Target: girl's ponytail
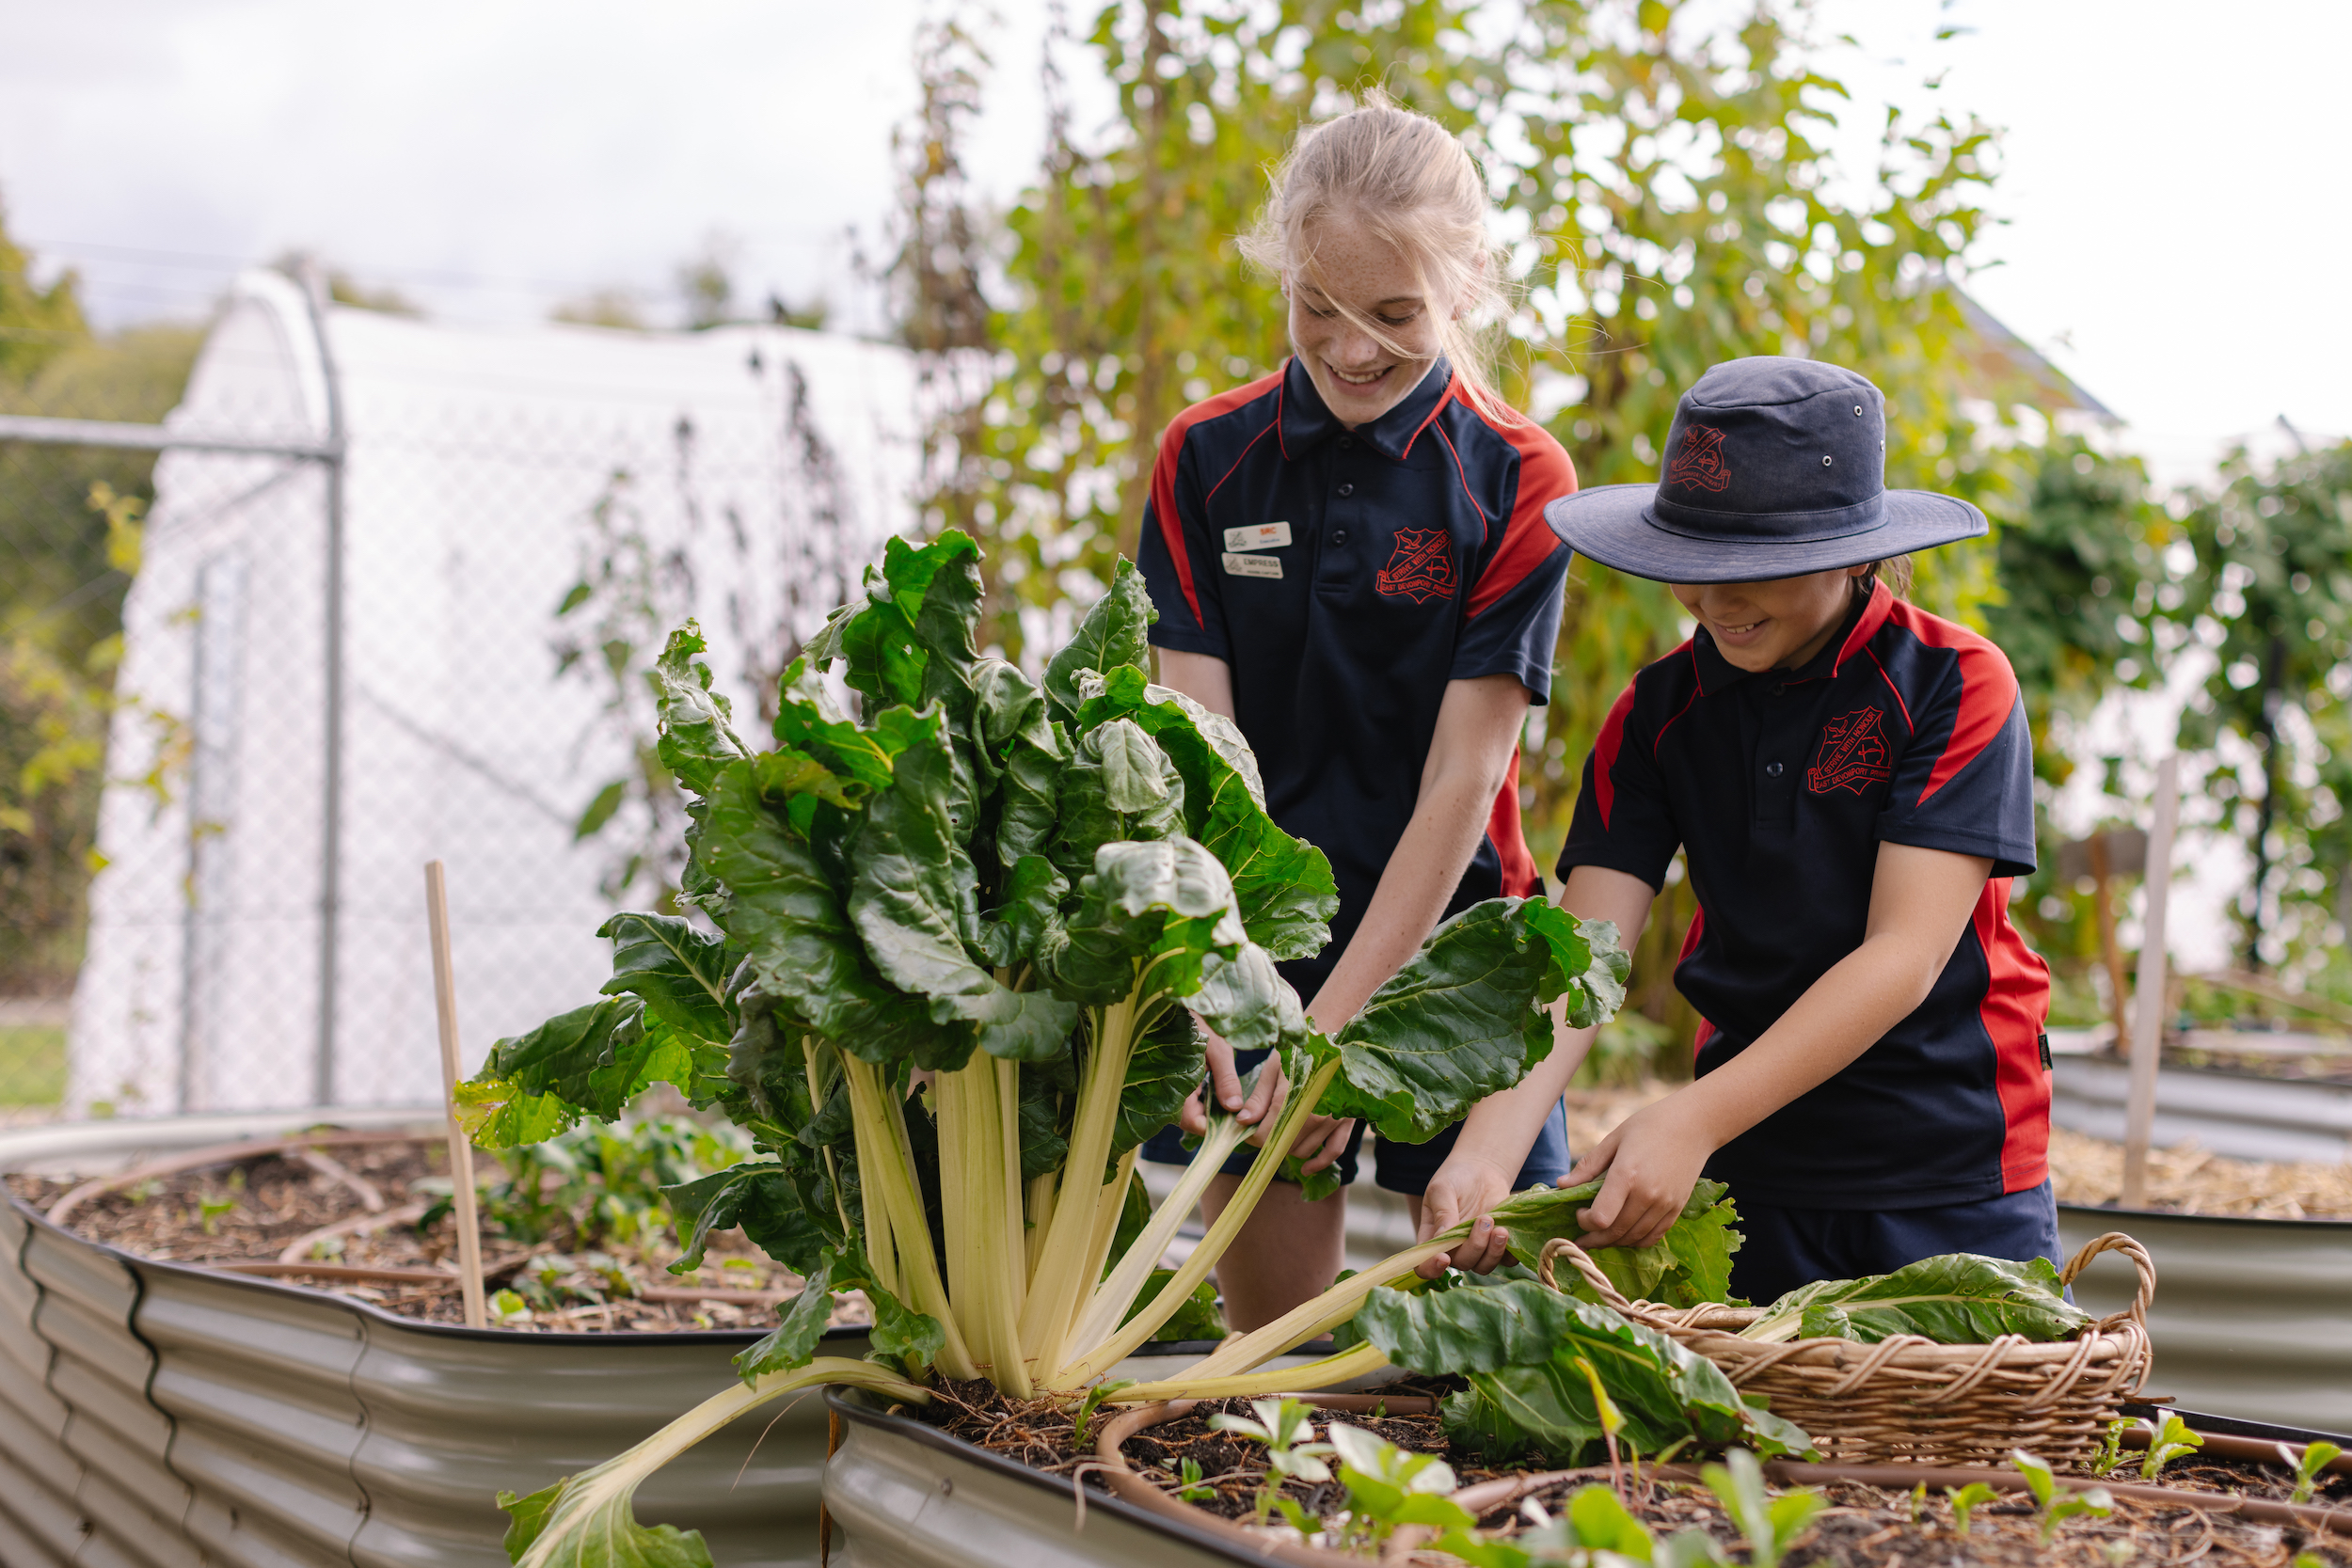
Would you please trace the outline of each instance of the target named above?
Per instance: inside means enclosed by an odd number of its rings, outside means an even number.
[[[1492,388],[1507,298],[1502,251],[1488,232],[1489,201],[1482,173],[1465,148],[1431,118],[1398,106],[1375,87],[1355,110],[1303,131],[1270,177],[1270,196],[1251,230],[1238,242],[1244,256],[1278,276],[1316,271],[1311,225],[1327,214],[1345,212],[1396,247],[1412,267],[1435,315],[1438,345],[1452,365],[1459,396],[1490,420],[1509,425],[1524,421]],[[1333,299],[1347,321],[1392,353],[1411,357],[1380,323]]]

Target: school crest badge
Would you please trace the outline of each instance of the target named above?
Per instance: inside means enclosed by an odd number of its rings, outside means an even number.
[[[1457,585],[1449,535],[1445,530],[1406,530],[1396,531],[1394,550],[1388,563],[1375,574],[1375,588],[1382,595],[1410,599],[1417,604],[1452,596]]]
[[[1723,451],[1724,433],[1714,428],[1695,425],[1687,427],[1682,439],[1667,469],[1666,482],[1709,492],[1720,492],[1726,488],[1730,479]]]
[[[1892,754],[1884,731],[1883,712],[1876,707],[1865,707],[1830,720],[1824,726],[1813,761],[1806,773],[1806,788],[1819,795],[1845,788],[1859,797],[1870,785],[1892,778]]]

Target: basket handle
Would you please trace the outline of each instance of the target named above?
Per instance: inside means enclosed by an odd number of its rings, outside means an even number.
[[[2156,1272],[2152,1259],[2146,1248],[2128,1234],[2109,1231],[2092,1240],[2078,1251],[2060,1273],[2061,1285],[2072,1285],[2094,1258],[2106,1251],[2120,1252],[2132,1262],[2138,1276],[2134,1299],[2128,1308],[2098,1321],[2098,1327],[2108,1327],[2127,1318],[2145,1331],[2147,1314],[2156,1284]]]
[[[1572,1240],[1559,1236],[1547,1242],[1539,1256],[1537,1274],[1541,1284],[1555,1291],[1562,1290],[1555,1277],[1555,1259],[1565,1256],[1593,1288],[1602,1303],[1621,1314],[1641,1322],[1650,1321],[1645,1304],[1629,1302],[1587,1253]]]

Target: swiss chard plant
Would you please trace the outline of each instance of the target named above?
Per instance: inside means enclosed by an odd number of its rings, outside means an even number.
[[[1915,1335],[1947,1344],[1981,1344],[2012,1333],[2039,1342],[2070,1338],[2091,1322],[2090,1314],[2065,1298],[2059,1275],[2048,1259],[2037,1257],[2022,1262],[1972,1254],[1950,1254],[1926,1259],[1890,1274],[1853,1280],[1825,1280],[1802,1287],[1772,1302],[1762,1316],[1740,1331],[1743,1337],[1773,1344],[1812,1338],[1836,1338],[1875,1343],[1896,1335]]]
[[[1543,900],[1492,899],[1454,917],[1343,1026],[1320,1033],[1274,966],[1321,948],[1338,900],[1327,860],[1268,817],[1253,756],[1233,723],[1147,677],[1149,600],[1127,564],[1038,680],[974,648],[981,593],[974,544],[956,532],[922,547],[893,541],[861,600],[840,610],[783,680],[770,745],[751,745],[711,684],[692,626],[675,634],[656,669],[660,758],[688,798],[683,902],[702,920],[630,913],[607,923],[615,966],[602,999],[499,1044],[464,1096],[477,1140],[496,1147],[542,1140],[581,1116],[610,1118],[648,1084],[663,1080],[751,1134],[755,1158],[668,1191],[693,1267],[711,1230],[735,1226],[807,1282],[773,1333],[737,1360],[742,1383],[627,1455],[528,1498],[511,1499],[510,1551],[530,1563],[628,1561],[633,1487],[664,1459],[736,1415],[794,1387],[838,1381],[920,1403],[928,1378],[989,1379],[1008,1394],[1142,1400],[1311,1389],[1385,1366],[1382,1347],[1359,1341],[1317,1366],[1266,1373],[1264,1361],[1352,1318],[1370,1293],[1465,1238],[1467,1226],[1396,1255],[1166,1383],[1098,1390],[1110,1369],[1173,1322],[1199,1319],[1199,1291],[1314,1112],[1366,1119],[1382,1138],[1421,1142],[1523,1074],[1550,1050],[1553,1002],[1579,1026],[1609,1018],[1621,1002],[1627,964],[1609,925],[1581,923]],[[1271,1048],[1291,1085],[1235,1196],[1178,1269],[1158,1264],[1208,1178],[1250,1132],[1221,1114],[1177,1190],[1153,1212],[1133,1172],[1139,1145],[1171,1121],[1202,1074],[1204,1026],[1240,1048]],[[834,1293],[856,1289],[873,1304],[872,1360],[815,1357]],[[1706,1267],[1728,1243],[1691,1232],[1673,1258],[1603,1260],[1629,1280]],[[1544,1191],[1517,1198],[1530,1237],[1574,1232],[1570,1195]]]

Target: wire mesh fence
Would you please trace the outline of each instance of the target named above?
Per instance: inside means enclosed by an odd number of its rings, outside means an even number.
[[[439,1093],[420,866],[447,862],[468,1064],[498,1038],[595,998],[610,959],[595,930],[614,908],[661,906],[676,878],[679,800],[654,754],[649,671],[670,628],[694,616],[745,732],[763,726],[778,675],[887,532],[903,529],[916,455],[913,373],[896,350],[775,328],[659,336],[572,328],[480,333],[314,304],[283,277],[244,279],[198,356],[161,454],[90,445],[87,429],[0,441],[0,567],[9,575],[0,684],[7,736],[0,800],[0,1118],[428,1101]]]

